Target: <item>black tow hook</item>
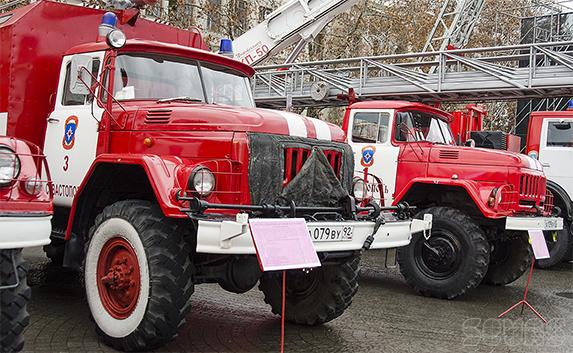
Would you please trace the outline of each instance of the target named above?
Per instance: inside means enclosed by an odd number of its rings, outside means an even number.
[[[381,216],[379,215],[376,219],[374,229],[372,234],[367,237],[362,247],[363,252],[369,249],[370,249],[371,246],[374,240],[376,234],[380,227],[386,223],[385,219]]]

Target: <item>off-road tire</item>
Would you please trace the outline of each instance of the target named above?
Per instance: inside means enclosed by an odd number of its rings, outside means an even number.
[[[453,299],[464,294],[469,290],[479,286],[487,271],[489,262],[489,244],[483,231],[469,216],[456,209],[445,207],[433,207],[422,211],[415,216],[421,220],[424,214],[433,214],[432,234],[429,242],[436,241],[439,237],[440,232],[448,232],[458,243],[462,253],[457,259],[458,265],[453,269],[451,274],[444,274],[443,279],[428,272],[421,257],[416,255],[417,247],[424,247],[426,241],[422,233],[414,234],[410,245],[398,249],[397,257],[401,272],[406,281],[417,292],[422,295],[444,299]]]
[[[31,290],[27,283],[26,277],[27,269],[24,262],[21,249],[12,249],[10,250],[0,250],[0,286],[5,286],[14,284],[19,280],[19,285],[14,288],[0,290],[0,352],[17,352],[23,349],[24,343],[23,331],[29,323],[29,315],[27,311],[27,304],[31,297]],[[12,255],[16,263],[17,273],[17,279],[13,268]]]
[[[341,315],[351,305],[353,297],[356,293],[358,288],[358,267],[360,260],[360,255],[355,255],[343,260],[338,264],[328,265],[312,269],[311,273],[317,281],[311,292],[298,298],[293,292],[294,288],[292,281],[303,274],[303,270],[293,270],[287,271],[286,290],[285,320],[292,323],[311,326],[318,325],[331,321]],[[282,272],[274,272],[272,273],[264,273],[260,281],[259,289],[264,293],[264,301],[271,306],[272,313],[282,315]]]
[[[190,260],[191,248],[178,229],[174,222],[164,216],[158,206],[146,201],[128,200],[117,202],[107,207],[96,217],[95,222],[89,233],[89,239],[85,247],[87,258],[91,244],[98,231],[107,221],[117,219],[125,220],[135,229],[143,247],[148,266],[149,288],[148,300],[142,319],[133,331],[123,337],[113,337],[108,334],[98,325],[92,307],[92,318],[96,323],[96,331],[106,344],[123,351],[140,351],[151,350],[161,346],[175,337],[179,328],[185,323],[185,319],[190,309],[190,297],[194,290],[192,279],[192,265]],[[84,278],[87,290],[89,279],[87,275],[86,260],[84,260]],[[117,324],[121,325],[122,321],[118,320]]]
[[[537,268],[546,269],[554,266],[564,261],[567,261],[571,255],[572,251],[573,243],[573,236],[570,232],[570,224],[564,222],[564,228],[557,232],[557,240],[549,250],[550,254],[550,258],[546,259],[542,259],[536,260],[535,265]],[[547,234],[547,232],[543,232],[545,236],[551,236],[551,234]]]
[[[513,282],[519,278],[530,268],[532,259],[532,251],[528,241],[528,236],[517,232],[513,232],[507,237],[496,241],[492,243],[492,249],[490,259],[490,263],[487,274],[484,278],[483,283],[490,285],[500,286],[508,284]]]

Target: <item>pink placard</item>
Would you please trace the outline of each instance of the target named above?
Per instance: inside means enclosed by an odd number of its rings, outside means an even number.
[[[287,218],[285,219],[253,219],[249,220],[250,229],[257,252],[259,262],[263,271],[269,271],[293,269],[319,267],[321,265],[313,244],[310,238],[308,229],[305,220],[301,218]]]
[[[545,237],[542,230],[529,230],[530,242],[536,259],[545,259],[550,258],[550,256]]]

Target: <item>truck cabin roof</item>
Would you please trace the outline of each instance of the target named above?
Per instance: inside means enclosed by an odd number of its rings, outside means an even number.
[[[418,110],[434,114],[438,116],[443,118],[451,123],[452,117],[449,113],[425,104],[414,102],[394,100],[379,100],[377,101],[368,101],[358,102],[353,104],[348,108],[353,109],[387,109],[410,110]]]
[[[542,120],[546,118],[569,118],[573,117],[573,111],[567,110],[565,111],[542,111],[532,112],[530,116],[531,121],[532,120]]]
[[[125,46],[119,49],[119,54],[124,53],[152,53],[170,55],[203,61],[231,68],[240,72],[250,77],[254,75],[255,71],[252,67],[239,61],[217,54],[208,51],[180,45],[160,42],[147,40],[131,39],[126,42]],[[109,48],[105,42],[94,42],[76,46],[66,51],[64,55],[71,55],[108,50]]]

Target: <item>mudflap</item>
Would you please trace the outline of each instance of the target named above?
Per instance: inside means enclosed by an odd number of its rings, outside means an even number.
[[[73,233],[72,234],[71,238],[65,242],[65,249],[63,263],[63,267],[78,270],[81,268],[83,261],[85,240],[81,237]]]

